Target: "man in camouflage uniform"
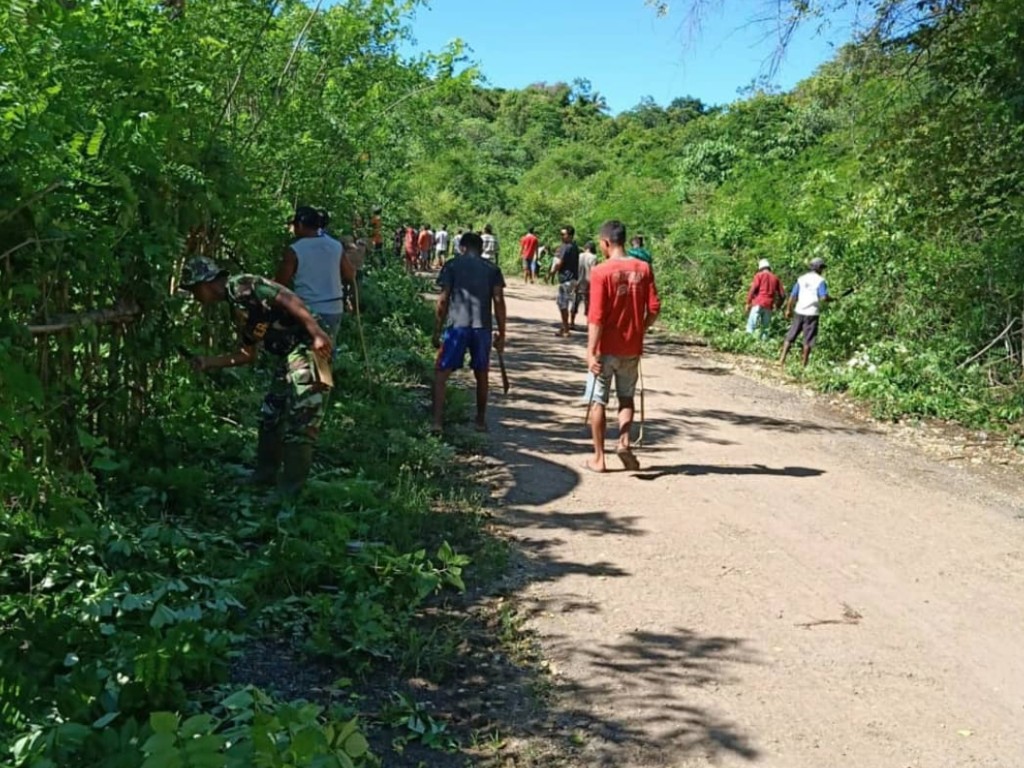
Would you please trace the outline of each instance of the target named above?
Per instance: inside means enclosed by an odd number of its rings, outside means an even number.
[[[324,414],[328,386],[320,382],[314,354],[330,360],[332,342],[302,301],[291,290],[260,276],[245,274],[231,276],[209,258],[197,257],[187,263],[179,286],[191,291],[195,299],[204,305],[227,301],[239,330],[241,348],[228,355],[192,358],[193,368],[198,371],[251,364],[260,344],[277,359],[273,381],[262,405],[256,468],[253,481],[259,484],[274,484],[283,463],[282,493],[292,497],[301,490],[310,469],[314,447]]]

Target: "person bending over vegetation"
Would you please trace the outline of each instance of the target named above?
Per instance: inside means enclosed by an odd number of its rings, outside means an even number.
[[[470,355],[470,365],[476,380],[476,427],[478,431],[486,431],[486,410],[490,353],[492,342],[492,310],[497,323],[497,332],[493,338],[493,345],[499,352],[504,350],[506,323],[506,308],[503,290],[505,283],[502,273],[495,264],[481,258],[483,243],[478,233],[466,232],[461,241],[462,251],[444,266],[437,280],[442,292],[437,307],[433,343],[438,349],[433,395],[433,431],[442,432],[446,385],[452,371],[462,368],[467,348]]]
[[[785,312],[786,319],[793,315],[793,320],[785,338],[779,364],[784,365],[791,346],[798,336],[803,335],[802,364],[806,368],[812,348],[816,343],[821,304],[837,300],[829,294],[826,282],[822,274],[826,266],[822,258],[813,258],[809,265],[810,271],[798,278],[787,301]]]
[[[292,288],[332,339],[336,339],[344,310],[345,284],[351,285],[356,277],[356,270],[342,244],[324,232],[330,221],[326,211],[319,211],[307,206],[300,206],[288,224],[297,239],[286,247],[274,278],[280,285]]]
[[[780,307],[786,298],[780,279],[772,272],[769,260],[761,259],[758,263],[758,270],[753,279],[749,289],[746,304],[748,314],[746,333],[753,335],[760,325],[762,339],[767,338],[773,309]]]
[[[324,414],[326,391],[332,385],[321,376],[316,356],[329,361],[332,350],[332,340],[296,294],[282,285],[256,275],[242,274],[231,276],[208,257],[196,257],[185,265],[180,286],[191,291],[195,299],[206,306],[226,300],[236,320],[241,344],[237,352],[213,357],[196,356],[190,361],[194,369],[200,371],[251,364],[255,359],[259,345],[276,358],[273,380],[262,405],[257,450],[257,466],[251,481],[255,484],[274,485],[283,463],[282,496],[293,497],[300,491],[310,470],[314,448]]]

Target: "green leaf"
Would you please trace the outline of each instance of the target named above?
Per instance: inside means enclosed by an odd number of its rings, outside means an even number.
[[[149,624],[154,629],[175,623],[176,616],[173,610],[161,603],[157,605],[151,618]]]
[[[215,728],[218,721],[211,715],[203,713],[192,716],[183,722],[180,729],[180,736],[184,739],[189,739],[201,734],[209,733]]]
[[[90,157],[96,157],[100,152],[106,132],[106,126],[101,120],[94,130],[90,138],[86,147],[86,154]]]
[[[150,755],[143,763],[141,768],[185,768],[184,758],[175,750],[168,751],[161,751]]]
[[[250,690],[243,689],[236,692],[221,702],[221,705],[230,710],[237,710],[250,708],[253,704],[254,700]]]
[[[360,733],[354,733],[345,741],[343,747],[346,754],[355,759],[360,758],[367,754],[369,748],[369,744],[366,738]]]
[[[176,733],[178,726],[178,718],[177,714],[170,712],[155,712],[150,714],[149,723],[154,732],[158,734],[169,733]]]
[[[92,725],[93,728],[100,729],[105,727],[115,720],[120,714],[120,712],[110,712],[94,721]]]

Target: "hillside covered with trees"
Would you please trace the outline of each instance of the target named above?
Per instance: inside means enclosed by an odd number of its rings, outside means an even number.
[[[999,0],[985,3],[942,3],[908,31],[889,15],[873,35],[846,48],[790,93],[754,89],[730,105],[708,105],[682,95],[664,108],[646,99],[622,115],[609,116],[596,83],[540,84],[521,90],[471,89],[435,107],[433,126],[443,125],[443,151],[423,151],[412,173],[416,207],[427,220],[480,226],[486,218],[504,236],[509,267],[515,239],[531,225],[551,244],[563,222],[573,223],[582,239],[591,236],[604,218],[619,217],[653,245],[658,280],[677,328],[698,332],[726,349],[755,349],[742,331],[744,297],[758,259],[767,257],[788,287],[815,255],[827,259],[829,282],[837,294],[853,287],[854,294],[830,308],[812,377],[823,386],[870,399],[879,416],[932,415],[974,424],[1015,422],[1022,414],[1020,381],[1024,368],[1024,261],[1021,247],[1023,119],[1020,77],[1024,63],[1019,2]],[[782,327],[758,352],[776,356]],[[873,4],[893,15],[902,3]]]

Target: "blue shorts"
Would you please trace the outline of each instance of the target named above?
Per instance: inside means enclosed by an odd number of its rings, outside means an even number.
[[[488,371],[492,341],[492,330],[485,328],[478,329],[468,328],[447,328],[442,335],[441,342],[436,361],[436,369],[440,371],[449,371],[461,369],[464,364],[465,354],[468,348],[470,356],[470,366],[473,371]]]

